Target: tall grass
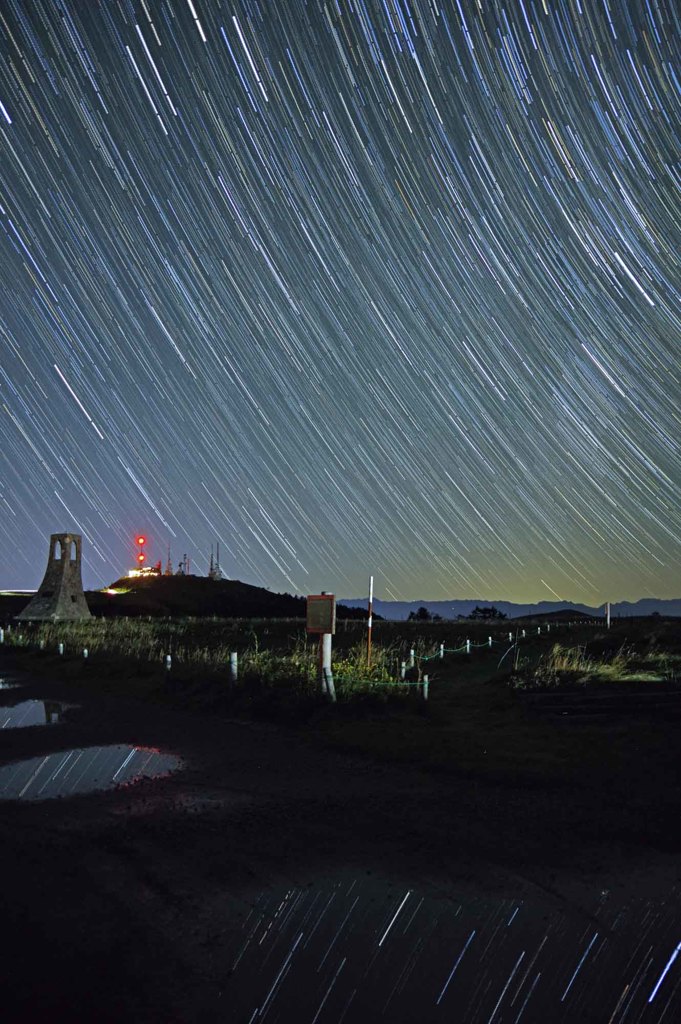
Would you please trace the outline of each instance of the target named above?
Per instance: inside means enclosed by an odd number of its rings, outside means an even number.
[[[173,678],[191,679],[198,687],[213,680],[227,681],[230,653],[238,652],[238,690],[254,692],[278,691],[290,697],[319,695],[317,639],[308,637],[303,620],[197,618],[193,619],[125,618],[90,619],[71,623],[22,623],[13,627],[7,641],[17,644],[21,635],[27,645],[54,653],[61,642],[67,656],[80,657],[87,647],[90,665],[104,666],[109,675],[120,672],[130,676],[138,674],[149,676],[158,670],[160,678],[166,656],[171,654]],[[508,625],[492,626],[486,623],[450,622],[425,623],[380,621],[374,624],[371,664],[367,661],[366,622],[339,619],[333,642],[333,675],[337,694],[348,698],[406,696],[427,672],[431,678],[441,663],[438,657],[441,642],[447,651],[462,650],[468,637],[474,648],[486,649],[489,633],[500,645],[508,642]],[[415,651],[415,664],[401,679],[400,664],[409,659],[409,649]]]
[[[585,686],[595,683],[635,683],[658,682],[676,683],[681,664],[681,655],[653,648],[641,652],[625,644],[613,652],[605,652],[599,657],[593,654],[587,655],[586,644],[569,647],[555,643],[550,651],[541,657],[533,670],[513,677],[512,684],[517,689]]]
[[[26,623],[14,628],[8,639],[12,643],[55,652],[61,642],[66,655],[79,656],[87,648],[90,664],[107,660],[131,669],[135,666],[163,667],[167,655],[171,655],[173,670],[200,679],[227,678],[230,653],[237,650],[239,683],[244,687],[277,688],[302,695],[318,694],[318,646],[316,638],[309,638],[300,620],[274,623],[268,620],[148,620],[137,618],[92,619],[70,623]],[[405,693],[407,686],[399,686],[400,663],[406,656],[404,640],[373,644],[370,665],[367,660],[366,631],[363,624],[349,623],[355,629],[343,630],[334,640],[333,672],[337,693],[349,696],[381,692]],[[406,641],[415,649],[417,660],[436,651],[438,645],[422,637]],[[420,668],[407,675],[406,684],[420,677]]]

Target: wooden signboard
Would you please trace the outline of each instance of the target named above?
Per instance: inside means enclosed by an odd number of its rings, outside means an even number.
[[[331,594],[307,595],[307,632],[313,634],[335,634],[335,621],[336,615],[335,596]]]

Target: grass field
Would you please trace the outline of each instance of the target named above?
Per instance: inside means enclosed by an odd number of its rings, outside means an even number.
[[[145,675],[162,671],[167,654],[171,656],[174,676],[186,683],[218,682],[226,677],[231,652],[237,652],[242,691],[287,691],[288,697],[312,698],[318,690],[317,681],[318,640],[307,636],[303,620],[203,619],[166,620],[133,618],[93,619],[81,622],[54,624],[23,624],[6,635],[10,645],[49,655],[63,645],[65,660],[81,659],[87,648],[89,665],[109,674],[112,665],[122,672],[140,671]],[[377,622],[374,627],[371,663],[367,659],[367,630],[363,622],[340,620],[333,641],[333,667],[338,697],[377,696],[400,698],[427,673],[433,679],[451,659],[477,660],[482,652],[491,653],[506,673],[519,659],[514,642],[524,649],[537,634],[538,626],[528,627],[524,638],[521,629],[503,622],[491,624],[451,622]],[[545,625],[541,635],[545,647],[549,634]],[[554,635],[565,631],[565,627],[554,627]]]
[[[427,674],[433,696],[439,692],[440,681],[453,675],[477,682],[481,670],[487,681],[502,680],[511,690],[527,691],[591,688],[600,685],[675,684],[681,667],[681,645],[677,623],[652,620],[616,622],[609,633],[600,622],[536,624],[513,622],[378,622],[374,625],[371,664],[367,660],[367,636],[364,622],[340,620],[333,641],[333,670],[339,697],[378,696],[400,699]],[[171,656],[173,677],[187,686],[219,687],[227,678],[230,653],[237,652],[239,665],[239,691],[286,692],[288,698],[313,698],[318,692],[318,639],[307,636],[303,619],[194,619],[94,618],[83,622],[22,624],[5,633],[6,645],[48,658],[63,644],[63,664],[83,661],[83,650],[88,652],[88,670],[105,675],[162,676],[167,655]]]
[[[262,716],[302,731],[313,740],[383,762],[407,762],[423,770],[451,776],[455,794],[457,777],[482,788],[508,829],[517,799],[519,815],[536,817],[530,831],[541,834],[543,816],[584,834],[630,839],[639,832],[662,846],[681,842],[677,813],[681,783],[678,753],[681,695],[676,678],[681,666],[681,630],[677,621],[618,621],[608,633],[598,624],[553,627],[539,635],[535,626],[502,623],[492,630],[493,647],[488,646],[489,627],[470,623],[379,623],[375,629],[373,668],[366,667],[365,626],[347,622],[334,637],[334,671],[339,702],[329,705],[316,683],[316,644],[307,640],[302,621],[195,620],[164,622],[113,620],[74,625],[13,628],[1,650],[25,670],[109,695],[133,696],[201,713]],[[240,671],[238,685],[229,687],[226,662],[231,649],[239,651]],[[398,681],[399,665],[413,646],[417,664],[403,684]],[[427,703],[416,683],[426,671],[430,682]],[[163,657],[172,650],[172,673],[163,672]],[[508,645],[508,630],[518,634],[518,646]],[[468,637],[472,643],[470,655],[460,650]],[[518,820],[518,828],[526,834],[531,822]],[[55,651],[59,641],[66,645],[62,658]],[[442,642],[448,650],[439,658]]]

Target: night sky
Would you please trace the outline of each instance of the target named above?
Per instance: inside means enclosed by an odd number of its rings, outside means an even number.
[[[219,540],[225,574],[277,590],[365,595],[372,571],[379,597],[602,601],[681,595],[681,398],[678,183],[681,25],[674,0],[446,0],[67,0],[2,0],[0,7],[0,501],[1,587],[37,587],[43,575],[49,532],[83,532],[85,586],[103,586],[133,565],[135,532],[148,534],[150,560],[190,556],[192,571],[206,573],[211,544]]]

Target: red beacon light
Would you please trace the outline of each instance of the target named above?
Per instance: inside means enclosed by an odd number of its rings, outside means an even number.
[[[141,533],[135,535],[135,543],[138,548],[138,551],[135,557],[135,567],[129,570],[128,575],[131,577],[141,577],[153,574],[153,570],[146,565],[147,557],[144,548],[147,542],[147,537]]]

